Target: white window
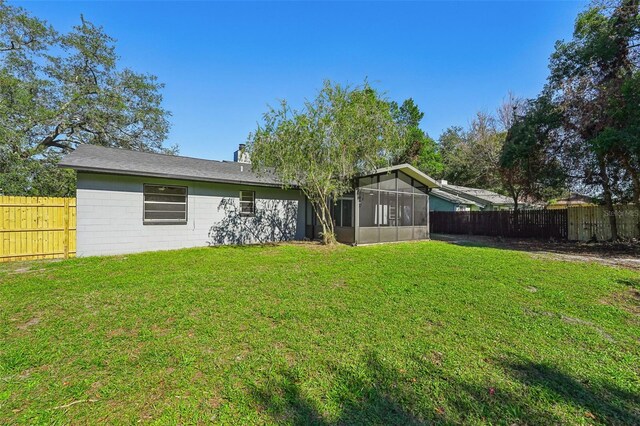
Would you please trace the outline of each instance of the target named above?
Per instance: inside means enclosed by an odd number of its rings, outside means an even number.
[[[144,201],[143,224],[183,224],[187,222],[187,187],[181,186],[157,185],[145,184],[143,189],[144,197]]]
[[[255,215],[255,191],[240,191],[240,216],[245,217],[250,217]]]

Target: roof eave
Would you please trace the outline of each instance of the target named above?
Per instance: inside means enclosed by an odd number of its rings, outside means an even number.
[[[104,174],[130,176],[135,176],[171,179],[200,182],[220,183],[227,184],[245,185],[269,187],[282,188],[283,185],[275,183],[249,181],[226,179],[200,178],[191,176],[179,175],[164,173],[151,173],[135,171],[125,171],[110,169],[97,168],[73,165],[60,162],[57,167],[73,169],[79,172],[86,172]],[[292,185],[291,189],[297,189],[297,186]]]
[[[405,163],[405,164],[396,165],[378,169],[372,174],[377,174],[389,172],[397,170],[401,170],[402,171],[411,177],[426,185],[427,187],[432,188],[439,188],[440,186],[434,179],[419,170],[413,166]]]

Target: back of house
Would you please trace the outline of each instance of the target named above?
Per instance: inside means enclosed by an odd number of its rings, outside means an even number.
[[[311,205],[298,187],[284,189],[282,183],[274,174],[256,174],[242,146],[234,155],[235,161],[219,161],[85,145],[80,145],[77,149],[63,158],[58,166],[77,170],[77,256],[118,254],[224,244],[248,244],[313,239],[319,231]],[[332,202],[338,240],[350,244],[360,244],[429,238],[429,192],[438,186],[434,180],[411,166],[405,164],[379,170],[355,180],[353,192]]]

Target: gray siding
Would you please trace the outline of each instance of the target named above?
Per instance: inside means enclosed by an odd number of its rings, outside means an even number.
[[[304,197],[300,191],[275,188],[187,181],[79,172],[77,195],[77,256],[119,254],[233,243],[256,243],[304,238]],[[188,186],[188,219],[186,224],[143,225],[143,187],[144,183]],[[256,192],[256,216],[252,218],[238,217],[239,190],[251,190]]]

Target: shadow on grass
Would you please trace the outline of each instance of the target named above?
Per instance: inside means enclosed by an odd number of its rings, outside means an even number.
[[[501,363],[514,385],[503,388],[497,388],[465,382],[459,378],[446,375],[442,369],[423,359],[413,374],[402,373],[386,366],[376,355],[368,355],[364,369],[337,369],[332,377],[329,393],[321,396],[315,395],[305,385],[305,380],[296,369],[281,371],[265,386],[255,388],[252,395],[257,404],[271,416],[274,421],[298,425],[361,424],[409,425],[466,423],[529,424],[555,424],[588,421],[590,416],[597,421],[612,424],[640,424],[637,408],[640,404],[638,396],[611,386],[592,388],[553,367],[532,362]],[[564,416],[552,408],[558,403],[567,409]],[[333,407],[330,415],[320,404]]]
[[[530,252],[544,252],[560,254],[595,256],[605,258],[634,257],[640,256],[640,244],[632,242],[602,242],[592,243],[561,240],[550,240],[531,238],[508,238],[463,234],[430,234],[433,240],[441,241],[465,247],[503,249]]]
[[[276,383],[271,382],[268,387],[254,389],[253,398],[278,422],[285,422],[299,425],[366,424],[420,425],[425,424],[424,420],[412,412],[413,401],[410,395],[403,391],[399,384],[389,382],[396,380],[375,356],[369,356],[364,371],[340,370],[336,372],[334,385],[328,398],[339,405],[339,419],[330,419],[305,392],[298,374],[295,370],[280,371]]]
[[[580,381],[552,366],[526,361],[524,362],[512,362],[503,365],[512,376],[528,387],[537,387],[548,391],[560,401],[579,406],[592,415],[599,421],[609,424],[619,424],[623,425],[640,424],[640,395],[623,390],[607,384],[591,384],[588,380]]]
[[[617,279],[616,282],[623,285],[627,286],[633,289],[640,290],[640,279]]]

